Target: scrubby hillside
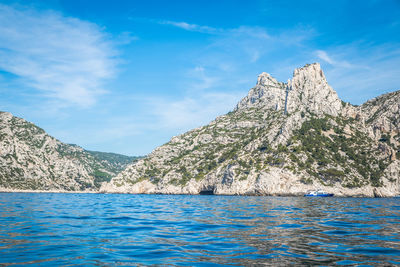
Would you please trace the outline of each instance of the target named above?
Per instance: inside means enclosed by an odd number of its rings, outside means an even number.
[[[258,77],[257,85],[239,102],[234,111],[219,117],[209,124],[173,138],[166,144],[156,149],[148,156],[132,164],[102,187],[102,191],[140,193],[197,194],[203,191],[210,191],[217,194],[293,195],[301,194],[310,189],[321,187],[338,195],[351,195],[386,196],[399,194],[400,161],[395,157],[399,150],[398,140],[399,134],[398,124],[399,118],[399,91],[370,101],[358,108],[340,100],[335,92],[328,84],[319,64],[310,64],[294,71],[293,78],[286,83],[279,82],[265,72]],[[385,120],[388,131],[380,129],[378,135],[376,128]],[[284,111],[287,94],[287,112]]]
[[[97,190],[102,182],[108,182],[109,180],[135,159],[133,158],[120,155],[97,152],[86,151],[78,146],[65,144],[46,134],[44,130],[23,119],[15,117],[9,113],[5,112],[0,112],[0,188],[3,190],[22,189],[29,190],[64,190],[68,191],[87,190]]]

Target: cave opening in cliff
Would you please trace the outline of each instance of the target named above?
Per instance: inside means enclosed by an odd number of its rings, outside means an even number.
[[[214,195],[214,188],[207,188],[202,190],[198,193],[201,195]]]

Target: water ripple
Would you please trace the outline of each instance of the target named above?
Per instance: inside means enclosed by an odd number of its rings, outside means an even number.
[[[400,265],[400,199],[338,198],[242,197],[216,196],[178,196],[101,194],[1,193],[0,198],[0,266],[15,265],[163,265],[171,266],[271,265]]]

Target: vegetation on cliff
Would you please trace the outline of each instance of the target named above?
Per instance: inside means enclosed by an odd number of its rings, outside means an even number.
[[[5,112],[0,112],[0,187],[8,189],[45,190],[64,190],[71,191],[91,189],[89,190],[96,190],[100,187],[102,182],[108,182],[114,176],[126,167],[129,163],[133,162],[136,158],[110,153],[87,151],[78,146],[74,145],[65,144],[46,134],[44,130],[29,122]]]
[[[334,90],[328,85],[324,75],[318,64],[310,64],[294,71],[293,79],[286,84],[278,82],[268,74],[263,73],[259,76],[257,84],[232,112],[217,118],[209,124],[172,138],[170,142],[154,150],[150,155],[129,166],[112,180],[105,188],[112,191],[176,193],[185,193],[199,192],[205,188],[211,188],[215,191],[230,194],[268,194],[268,192],[282,192],[286,186],[283,177],[287,177],[300,183],[296,185],[299,191],[315,184],[330,187],[338,187],[350,190],[364,187],[375,188],[396,186],[400,176],[399,151],[399,119],[400,93],[396,92],[382,96],[370,101],[359,107],[341,101]],[[286,103],[286,90],[289,86],[291,89]],[[145,185],[147,181],[151,182],[153,186]],[[288,112],[283,112],[286,105]]]

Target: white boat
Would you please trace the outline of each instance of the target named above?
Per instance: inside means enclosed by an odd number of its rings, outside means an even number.
[[[309,191],[303,196],[308,197],[331,197],[335,194],[329,193],[328,193],[320,189],[316,190]]]

